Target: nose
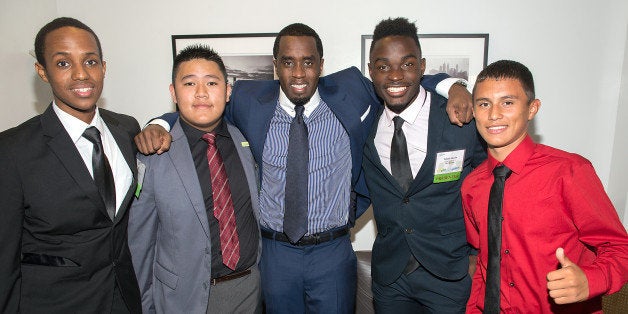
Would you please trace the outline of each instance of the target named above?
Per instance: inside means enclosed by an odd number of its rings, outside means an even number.
[[[292,71],[292,76],[296,78],[301,78],[305,76],[305,69],[303,65],[299,63],[296,63]]]
[[[86,69],[84,64],[79,63],[77,66],[73,66],[72,69],[72,78],[75,80],[85,80],[89,77],[89,73]]]
[[[198,84],[195,91],[195,97],[198,98],[206,98],[208,97],[208,93],[207,86],[203,84]]]
[[[388,79],[392,81],[398,81],[403,79],[403,73],[399,67],[391,67],[391,69],[388,73]]]
[[[489,119],[492,120],[497,120],[501,118],[502,117],[500,105],[491,105],[488,110],[489,110]]]

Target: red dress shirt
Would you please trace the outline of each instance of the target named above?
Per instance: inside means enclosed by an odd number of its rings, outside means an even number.
[[[504,189],[501,260],[501,312],[506,313],[588,313],[601,311],[601,294],[617,292],[628,280],[628,236],[591,163],[583,157],[540,144],[534,143],[529,136],[502,162],[514,172],[506,181]],[[478,266],[473,278],[471,295],[467,305],[467,313],[479,313],[483,310],[488,259],[487,220],[488,199],[493,179],[492,170],[500,163],[489,154],[488,159],[475,169],[464,181],[461,190],[468,241],[473,247],[478,248]],[[564,248],[565,255],[580,267],[587,277],[589,286],[589,297],[587,301],[566,305],[556,305],[548,294],[546,274],[561,267],[554,254],[558,247]]]

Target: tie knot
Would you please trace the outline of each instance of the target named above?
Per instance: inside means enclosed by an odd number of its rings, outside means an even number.
[[[502,164],[494,168],[493,173],[496,178],[508,178],[512,172],[509,168]]]
[[[101,139],[99,130],[95,127],[91,126],[86,129],[82,135],[85,138],[94,144],[96,144],[101,143]]]
[[[401,129],[403,124],[405,121],[400,116],[396,116],[393,118],[394,126],[395,130],[399,130]]]
[[[299,117],[303,115],[304,111],[304,105],[296,105],[294,109],[295,109],[296,115],[296,117]]]
[[[214,146],[215,144],[215,140],[216,136],[215,133],[211,132],[212,133],[205,133],[202,137],[203,140],[208,143],[208,145]]]

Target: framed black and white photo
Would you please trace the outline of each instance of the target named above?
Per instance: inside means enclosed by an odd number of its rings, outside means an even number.
[[[215,50],[222,58],[227,70],[228,82],[232,84],[239,80],[270,80],[274,79],[274,74],[272,48],[277,33],[247,33],[243,34],[215,34],[193,35],[172,35],[172,46],[173,58],[183,49],[188,46],[196,44],[201,44],[206,45]]]
[[[469,88],[472,88],[478,73],[487,66],[489,34],[419,34],[419,40],[421,45],[422,57],[426,59],[426,69],[424,74],[446,73],[453,77],[466,79],[469,83]],[[368,71],[369,55],[370,46],[372,41],[372,35],[362,35],[362,66],[361,70],[364,75],[369,77]]]

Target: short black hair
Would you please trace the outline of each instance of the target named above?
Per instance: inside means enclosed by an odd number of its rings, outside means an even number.
[[[479,73],[476,80],[476,84],[484,81],[488,79],[493,79],[497,80],[504,79],[514,79],[520,82],[525,92],[529,102],[535,99],[535,90],[533,76],[529,69],[524,65],[518,62],[510,60],[499,60],[489,65]],[[475,85],[473,91],[475,94]]]
[[[172,82],[174,85],[177,72],[181,63],[192,60],[197,59],[202,59],[215,62],[218,66],[223,75],[225,82],[227,82],[227,75],[226,68],[222,59],[216,52],[207,45],[198,44],[196,45],[192,45],[185,48],[177,54],[174,60],[172,70]]]
[[[38,63],[45,67],[46,66],[44,57],[45,43],[46,36],[51,32],[64,27],[73,27],[81,29],[91,33],[94,37],[97,43],[98,51],[101,61],[103,57],[101,45],[98,37],[95,33],[90,27],[78,20],[74,18],[68,17],[60,17],[53,20],[42,27],[39,31],[36,36],[34,45],[36,57]]]
[[[313,37],[315,40],[317,50],[321,59],[323,58],[323,47],[322,42],[319,36],[316,31],[307,25],[300,23],[294,23],[285,27],[280,31],[275,39],[273,49],[273,56],[276,60],[279,50],[279,45],[281,37],[286,36],[304,36]]]
[[[417,28],[415,24],[410,22],[407,18],[398,17],[396,18],[390,18],[380,21],[375,27],[369,53],[372,52],[374,46],[377,41],[383,38],[391,36],[402,36],[411,38],[417,45],[421,52],[421,47],[419,41]]]

